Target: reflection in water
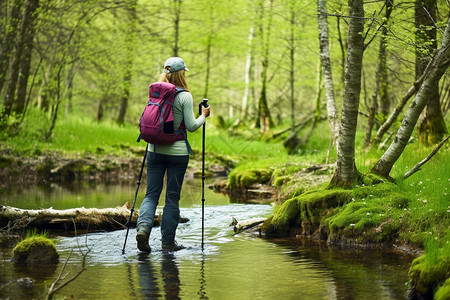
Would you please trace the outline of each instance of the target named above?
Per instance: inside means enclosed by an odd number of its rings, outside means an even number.
[[[81,236],[92,249],[87,258],[87,270],[67,287],[58,292],[57,298],[96,299],[305,299],[377,299],[381,300],[404,299],[407,289],[408,267],[412,259],[401,255],[391,255],[385,251],[353,250],[340,251],[324,244],[293,243],[296,239],[271,240],[255,239],[242,234],[236,236],[229,224],[233,217],[240,221],[256,217],[269,217],[274,211],[270,205],[239,204],[230,203],[230,199],[207,189],[205,238],[206,246],[204,251],[200,249],[201,225],[200,205],[201,191],[196,182],[187,180],[180,204],[182,215],[191,221],[178,226],[177,238],[188,249],[168,254],[163,253],[156,238],[151,239],[153,252],[145,255],[139,254],[133,241],[137,232],[131,229],[126,254],[121,252],[125,230],[89,233]],[[111,187],[107,188],[97,187],[93,192],[83,191],[61,197],[55,190],[50,199],[31,194],[30,198],[14,195],[9,198],[15,206],[29,209],[53,206],[59,209],[78,207],[113,207],[123,204],[135,191],[134,181],[129,188]],[[13,245],[7,246],[3,244],[0,248],[0,298],[23,299],[36,299],[42,296],[58,274],[54,269],[48,270],[48,275],[41,270],[35,274],[31,271],[14,267],[10,261]],[[78,237],[70,236],[57,236],[56,246],[62,260],[79,247]],[[33,289],[25,291],[17,286],[17,279],[30,276],[35,282]],[[75,269],[82,259],[82,255],[75,253],[68,264]],[[154,236],[159,236],[159,227],[155,227]]]
[[[208,297],[206,295],[205,289],[206,289],[205,270],[205,255],[202,251],[201,259],[201,263],[200,282],[200,289],[198,293],[200,299],[208,299]]]
[[[164,253],[160,262],[155,262],[150,259],[148,254],[139,253],[138,261],[139,259],[138,268],[138,273],[141,293],[144,299],[160,299],[163,295],[159,289],[158,280],[161,276],[162,279],[165,299],[180,299],[180,283],[179,272],[175,257],[172,253]],[[156,265],[160,263],[161,271],[160,276],[159,276]]]

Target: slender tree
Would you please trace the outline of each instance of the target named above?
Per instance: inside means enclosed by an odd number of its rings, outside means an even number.
[[[31,62],[33,46],[33,42],[35,35],[35,21],[37,17],[37,13],[36,12],[39,6],[39,0],[27,0],[25,3],[25,9],[23,18],[25,23],[27,23],[22,26],[25,27],[21,32],[21,36],[23,33],[23,47],[22,54],[20,58],[19,73],[17,85],[16,103],[15,104],[14,110],[16,114],[21,114],[24,112],[25,104],[27,94],[28,78],[29,80]]]
[[[173,56],[178,57],[179,53],[179,49],[180,29],[180,23],[182,11],[182,0],[173,0],[173,17],[174,35],[173,54]]]
[[[371,170],[371,172],[382,176],[388,178],[391,170],[394,164],[400,156],[407,144],[422,111],[429,101],[429,97],[433,92],[434,88],[450,65],[450,19],[449,17],[444,34],[442,43],[435,56],[433,57],[425,74],[425,78],[418,92],[409,107],[398,131],[393,141],[387,150],[377,162]]]
[[[318,15],[319,37],[319,42],[320,60],[324,79],[326,103],[327,105],[327,113],[330,130],[330,142],[327,154],[327,163],[329,158],[330,153],[335,146],[339,135],[339,124],[335,100],[335,96],[332,72],[330,55],[329,44],[326,0],[318,0]]]
[[[431,57],[429,53],[433,53],[437,49],[436,16],[437,3],[433,0],[416,0],[415,6],[416,43],[418,46],[416,49],[416,79],[420,77],[424,71]],[[442,140],[448,133],[440,104],[439,85],[436,81],[428,96],[429,101],[419,121],[418,128],[419,141],[424,144],[434,144]]]
[[[358,171],[355,164],[355,141],[361,86],[361,78],[364,42],[363,34],[364,28],[364,9],[363,0],[349,0],[348,4],[350,16],[348,34],[348,51],[345,75],[343,102],[337,153],[336,169],[330,183],[333,186],[351,187],[359,175]]]
[[[128,31],[126,37],[126,58],[124,69],[123,85],[123,89],[119,105],[118,112],[117,122],[119,125],[123,125],[125,121],[125,117],[128,105],[128,101],[130,97],[130,89],[132,77],[133,61],[135,56],[134,51],[134,38],[136,33],[137,19],[137,0],[131,0],[127,9],[128,23]]]
[[[262,41],[262,70],[261,79],[262,81],[261,90],[258,102],[258,108],[257,125],[261,130],[262,134],[263,133],[267,132],[273,124],[268,104],[267,96],[267,92],[268,70],[270,57],[269,54],[270,37],[272,22],[272,16],[273,0],[270,0],[270,10],[266,16],[265,9],[265,0],[260,0],[259,4],[259,8],[261,16],[260,21],[260,34]],[[264,27],[264,19],[268,20],[266,26]]]
[[[372,102],[369,108],[369,115],[364,144],[364,147],[369,147],[371,143],[372,132],[375,121],[375,116],[378,111],[378,107],[382,106],[381,113],[384,114],[388,114],[389,112],[390,103],[388,93],[388,87],[387,56],[386,50],[387,46],[387,37],[388,29],[386,24],[389,20],[393,7],[393,0],[385,0],[385,20],[381,28],[381,35],[378,56],[378,61],[375,76],[375,87],[371,98]],[[378,97],[381,101],[381,105],[378,105]]]
[[[5,9],[2,13],[2,17],[5,23],[6,23],[9,18],[9,23],[5,25],[5,34],[1,40],[0,65],[0,92],[1,92],[7,77],[8,69],[10,64],[11,56],[12,51],[15,45],[16,38],[20,21],[20,13],[22,5],[23,0],[16,0],[12,2],[10,11],[8,16],[8,7],[5,2],[1,7]],[[6,103],[3,105],[8,105],[7,101],[10,99],[5,99]]]
[[[253,48],[254,28],[253,24],[250,28],[249,32],[248,41],[248,48],[247,52],[245,70],[244,79],[245,87],[244,94],[242,100],[241,119],[244,123],[247,118],[248,112],[248,101],[250,93],[250,81],[252,68],[253,54]]]

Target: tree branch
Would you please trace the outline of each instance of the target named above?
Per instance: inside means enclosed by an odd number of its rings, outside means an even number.
[[[80,245],[78,245],[80,252],[82,255],[82,262],[80,270],[71,278],[64,282],[59,286],[55,288],[56,285],[60,280],[65,278],[65,277],[70,274],[68,273],[63,276],[62,274],[64,271],[70,257],[73,252],[73,249],[72,249],[63,266],[58,276],[52,284],[49,290],[47,295],[46,300],[51,300],[56,292],[60,290],[71,282],[75,280],[78,276],[80,276],[82,272],[86,270],[86,258],[88,254],[91,250],[92,249],[88,247],[87,242],[87,235],[85,245],[87,249],[88,250],[84,253],[81,248]],[[75,236],[76,234],[76,226],[75,221],[73,221],[75,228]],[[77,241],[78,243],[78,238]]]
[[[450,138],[450,135],[444,139],[444,140],[439,143],[436,147],[427,157],[417,164],[410,170],[404,174],[404,179],[408,178],[409,177],[416,172],[420,170],[420,168],[434,156],[448,139]]]

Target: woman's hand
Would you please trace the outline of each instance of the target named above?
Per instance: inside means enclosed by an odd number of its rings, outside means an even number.
[[[206,107],[202,106],[202,115],[206,116],[205,117],[205,118],[209,116],[210,114],[210,106]]]

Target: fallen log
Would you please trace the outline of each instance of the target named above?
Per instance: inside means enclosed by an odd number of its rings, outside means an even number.
[[[56,210],[52,208],[35,210],[22,209],[8,206],[0,205],[0,227],[7,231],[16,229],[33,228],[59,230],[85,230],[89,231],[96,230],[114,230],[126,228],[130,213],[130,205],[128,202],[120,207],[98,209],[100,208],[77,208],[60,210]],[[135,210],[131,219],[130,227],[135,227],[138,216]],[[154,226],[159,226],[161,218],[161,213],[155,216]],[[180,223],[189,221],[184,218],[180,218]]]

